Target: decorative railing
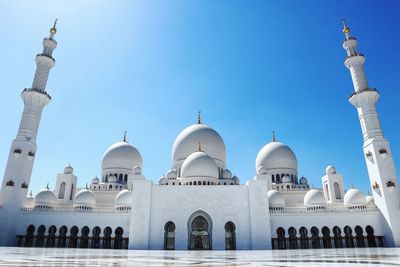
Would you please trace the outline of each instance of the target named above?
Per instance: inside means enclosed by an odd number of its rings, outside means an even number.
[[[379,211],[377,207],[373,205],[361,206],[346,206],[342,204],[324,204],[326,205],[308,207],[303,205],[297,205],[288,207],[276,208],[271,207],[269,210],[271,214],[286,215],[284,214],[299,214],[322,213],[355,213],[374,212]]]
[[[25,207],[20,209],[22,210],[20,211],[27,213],[121,213],[129,213],[132,211],[128,210],[117,210],[116,208],[112,207],[99,208],[87,209],[79,209],[72,207],[63,207],[43,208],[29,208]]]
[[[34,88],[25,88],[22,93],[28,91],[32,91],[40,93],[46,95],[50,100],[51,98],[51,96],[45,91],[40,89]]]

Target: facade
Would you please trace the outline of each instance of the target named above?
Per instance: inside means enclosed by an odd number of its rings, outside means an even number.
[[[36,141],[42,110],[52,99],[45,89],[49,72],[56,62],[51,55],[57,44],[54,38],[57,31],[55,23],[50,30],[50,36],[43,39],[43,52],[36,56],[37,69],[32,87],[23,90],[24,109],[17,135],[11,146],[0,193],[0,244],[4,246],[130,249],[181,250],[222,250],[330,248],[400,246],[400,226],[397,222],[400,218],[400,197],[395,169],[388,141],[384,138],[375,105],[379,95],[378,91],[369,87],[363,67],[365,57],[357,51],[357,40],[350,35],[350,29],[344,24],[345,39],[342,44],[347,53],[345,64],[352,76],[355,91],[350,97],[350,101],[357,109],[362,129],[364,144],[363,148],[371,184],[372,195],[366,196],[356,188],[345,190],[343,175],[337,172],[335,166],[328,166],[321,180],[321,189],[310,188],[307,178],[298,176],[297,158],[289,146],[277,141],[275,137],[261,149],[256,157],[254,178],[243,184],[226,166],[226,150],[223,140],[217,131],[201,122],[200,113],[196,123],[185,128],[177,137],[173,145],[171,169],[155,183],[143,176],[143,161],[139,151],[124,138],[112,145],[105,151],[101,164],[101,176],[93,178],[86,188],[77,188],[77,178],[72,167],[68,166],[57,176],[54,190],[47,187],[33,195],[28,193],[32,169],[37,148]]]

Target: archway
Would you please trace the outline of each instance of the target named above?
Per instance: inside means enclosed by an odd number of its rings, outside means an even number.
[[[53,225],[49,227],[47,241],[46,247],[54,247],[55,245],[56,233],[57,229],[56,226]]]
[[[61,227],[60,227],[58,240],[57,247],[64,247],[66,246],[66,242],[67,238],[66,236],[68,231],[67,227],[64,225]]]
[[[357,225],[355,228],[356,236],[356,241],[357,247],[365,247],[365,242],[363,234],[363,230],[362,227]]]
[[[28,226],[27,231],[25,242],[25,247],[32,247],[34,238],[35,227],[33,225],[29,225],[31,226]]]
[[[89,227],[85,226],[81,229],[80,247],[83,248],[88,248],[89,246],[89,235],[90,231]]]
[[[345,226],[344,228],[345,238],[345,243],[347,248],[353,248],[354,246],[354,242],[352,234],[352,230],[349,226]]]
[[[366,228],[367,236],[368,247],[376,247],[377,245],[376,238],[374,234],[374,229],[369,224]]]
[[[37,235],[35,247],[43,247],[44,243],[46,227],[44,225],[40,225],[42,226],[39,226],[38,230],[38,234]]]
[[[189,220],[189,250],[209,250],[212,248],[211,241],[212,224],[211,220],[209,216],[203,212],[200,211],[193,214]]]
[[[289,249],[297,249],[297,232],[295,228],[294,227],[290,227],[288,230],[289,238]]]
[[[343,248],[342,238],[341,234],[341,230],[340,227],[336,226],[333,228],[334,240],[334,244],[335,248]]]
[[[285,232],[284,228],[280,227],[276,230],[277,236],[277,240],[278,244],[277,248],[280,249],[286,249],[286,245]]]
[[[308,239],[308,231],[306,227],[302,227],[299,229],[300,235],[300,239],[301,249],[307,249],[309,248]]]
[[[225,225],[225,249],[228,250],[235,250],[236,248],[236,242],[235,227],[234,223],[230,222],[227,222]]]
[[[92,242],[91,247],[94,248],[100,248],[100,237],[101,231],[100,227],[97,226],[93,228],[92,233]]]
[[[115,236],[114,245],[114,249],[122,249],[123,247],[123,232],[124,232],[122,228],[123,227],[117,227],[115,230]]]
[[[172,222],[170,221],[166,223],[164,229],[165,230],[164,235],[164,249],[167,250],[174,250],[175,248],[175,224]]]
[[[311,247],[314,248],[321,248],[320,241],[319,233],[319,229],[315,226],[311,228]]]

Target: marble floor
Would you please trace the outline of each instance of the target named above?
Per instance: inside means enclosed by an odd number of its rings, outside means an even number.
[[[206,266],[305,266],[309,267],[320,266],[400,266],[400,249],[392,248],[367,248],[351,249],[301,250],[271,251],[147,251],[113,250],[70,249],[38,248],[0,248],[0,266],[114,266],[197,266],[201,267]]]

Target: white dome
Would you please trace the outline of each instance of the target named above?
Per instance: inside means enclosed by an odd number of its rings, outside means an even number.
[[[135,168],[134,166],[133,173],[135,175],[140,175],[142,171],[142,168],[138,166],[136,166]]]
[[[304,185],[308,184],[308,182],[307,178],[305,178],[304,176],[300,178],[299,181],[300,184]]]
[[[327,165],[325,172],[326,170],[326,175],[332,174],[336,174],[336,170],[334,166],[330,165],[328,167]]]
[[[239,185],[240,183],[240,182],[239,178],[235,175],[232,177],[232,181],[233,180],[235,184]]]
[[[223,171],[222,178],[225,179],[230,179],[232,178],[232,174],[230,170],[226,169]]]
[[[27,197],[25,201],[25,206],[30,207],[32,207],[34,202],[34,199],[31,193],[27,196]]]
[[[64,170],[64,174],[73,174],[73,168],[69,165],[65,167]]]
[[[115,206],[118,207],[129,207],[131,206],[132,198],[132,192],[126,189],[125,189],[120,192],[119,192],[115,198]]]
[[[291,183],[291,178],[287,175],[285,175],[282,179],[282,183]]]
[[[202,151],[203,151],[216,161],[217,165],[221,168],[225,167],[226,155],[226,150],[225,145],[221,137],[215,130],[208,126],[203,124],[194,124],[184,129],[177,137],[173,145],[172,154],[175,169],[179,169],[183,161],[193,153],[197,151],[200,143]]]
[[[264,166],[266,170],[277,169],[291,169],[297,171],[297,160],[295,155],[293,151],[286,145],[282,143],[278,142],[270,142],[263,147],[259,152],[256,159],[256,171],[260,166]]]
[[[37,193],[34,198],[33,202],[35,206],[47,206],[51,207],[55,206],[56,202],[56,197],[53,191],[51,191],[47,188],[46,188]]]
[[[199,151],[193,153],[183,162],[182,167],[181,176],[184,178],[213,178],[218,179],[219,174],[217,165],[213,159],[204,152]]]
[[[81,189],[76,195],[74,199],[74,206],[77,207],[86,207],[93,208],[96,204],[96,200],[95,196],[93,192],[87,189]]]
[[[276,190],[269,190],[268,192],[268,196],[269,206],[272,207],[284,207],[285,205],[285,200],[283,196]]]
[[[344,198],[343,200],[345,205],[364,205],[366,204],[366,200],[365,196],[360,190],[356,189],[350,189],[345,193]]]
[[[111,183],[116,183],[117,181],[117,177],[115,175],[111,175],[110,177],[109,175],[108,182]]]
[[[366,204],[369,205],[373,205],[374,204],[374,200],[373,196],[368,195],[368,196],[365,197]]]
[[[170,179],[175,179],[177,178],[177,174],[175,170],[169,170],[167,174],[167,178]]]
[[[166,177],[165,176],[161,176],[159,180],[159,183],[160,185],[164,185],[166,182]]]
[[[130,144],[126,142],[121,141],[114,144],[109,147],[106,151],[103,156],[102,163],[102,170],[113,169],[123,169],[132,170],[136,166],[142,167],[142,160],[141,156],[139,152],[135,147]]]
[[[262,175],[266,175],[267,173],[267,171],[264,166],[259,166],[257,169],[257,174]]]
[[[304,205],[309,206],[325,206],[326,204],[326,200],[324,196],[323,192],[320,191],[315,189],[310,189],[306,194],[304,198]]]
[[[100,179],[98,177],[94,177],[92,180],[92,184],[99,184],[100,183]]]

